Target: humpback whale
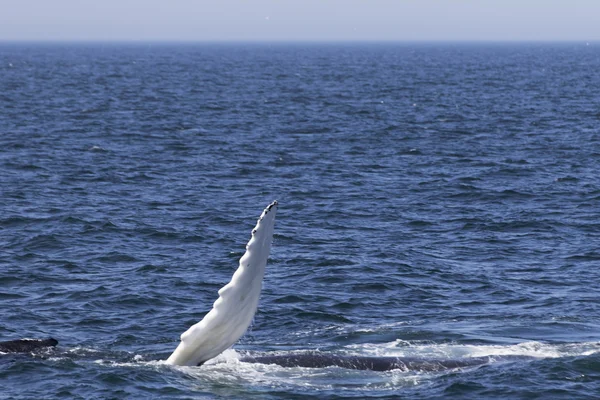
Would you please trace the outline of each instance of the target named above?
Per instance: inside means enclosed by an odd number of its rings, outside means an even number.
[[[214,303],[211,311],[198,323],[194,325],[181,335],[181,343],[166,361],[169,365],[198,366],[215,357],[235,343],[245,332],[252,320],[257,309],[266,265],[272,242],[275,219],[278,204],[275,200],[264,210],[252,232],[252,236],[230,282],[218,291],[219,297]],[[471,367],[486,364],[491,361],[491,357],[474,357],[455,360],[451,359],[426,359],[394,357],[351,356],[312,352],[298,354],[245,356],[239,358],[242,362],[280,365],[284,367],[300,367],[311,368],[336,367],[349,369],[383,371],[395,369],[425,371],[435,371],[465,367]]]
[[[233,345],[245,333],[257,310],[264,274],[272,243],[275,219],[278,203],[274,201],[264,209],[253,230],[244,254],[239,261],[239,266],[232,276],[231,281],[218,291],[219,296],[212,308],[201,321],[195,324],[182,334],[179,345],[166,361],[168,365],[199,366],[218,355]],[[250,363],[273,364],[285,367],[296,367],[313,368],[336,367],[349,369],[383,371],[393,370],[436,371],[484,365],[496,360],[508,361],[533,358],[528,356],[476,357],[468,357],[457,359],[435,359],[408,357],[383,357],[344,355],[313,351],[301,353],[245,355],[239,361]],[[31,353],[56,346],[58,342],[54,338],[44,339],[24,339],[0,342],[0,353]]]

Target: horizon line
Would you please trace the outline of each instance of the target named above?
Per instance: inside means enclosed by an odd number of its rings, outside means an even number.
[[[600,39],[484,39],[323,39],[213,39],[95,39],[8,39],[0,38],[0,44],[17,44],[21,43],[40,44],[50,43],[63,44],[72,43],[83,44],[87,43],[94,44],[108,43],[123,44],[375,44],[379,43],[386,44],[413,44],[417,43],[442,44],[465,44],[474,43],[478,44],[531,43],[583,43],[587,44],[600,43]]]

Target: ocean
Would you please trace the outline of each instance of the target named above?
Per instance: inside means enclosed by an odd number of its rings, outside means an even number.
[[[298,43],[294,44],[0,43],[0,340],[53,337],[59,341],[57,349],[34,354],[0,354],[0,398],[331,399],[355,398],[466,399],[600,399],[600,43]],[[174,367],[162,363],[178,344],[180,334],[203,317],[233,274],[261,210],[275,199],[279,204],[274,239],[258,311],[247,334],[232,348],[202,367]],[[310,351],[328,354],[456,359],[490,356],[487,365],[430,372],[399,370],[380,372],[251,364],[238,361],[243,354],[287,354]]]

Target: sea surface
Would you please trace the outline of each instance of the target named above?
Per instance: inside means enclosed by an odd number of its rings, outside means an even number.
[[[0,43],[0,340],[55,337],[60,343],[56,350],[33,354],[0,354],[0,398],[265,399],[407,398],[412,399],[600,399],[600,43],[510,44],[166,44]],[[172,367],[163,362],[178,344],[180,334],[203,317],[233,274],[261,210],[273,200],[279,201],[274,240],[258,311],[248,333],[231,349],[202,367]],[[491,355],[487,365],[435,372],[289,368],[240,362],[242,354],[282,354],[304,352],[456,359]],[[504,361],[502,355],[528,356]]]

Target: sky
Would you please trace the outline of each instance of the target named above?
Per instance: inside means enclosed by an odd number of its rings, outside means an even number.
[[[21,0],[0,0],[0,41],[38,40],[59,41],[505,41],[600,41],[600,0],[594,0],[288,0]]]

